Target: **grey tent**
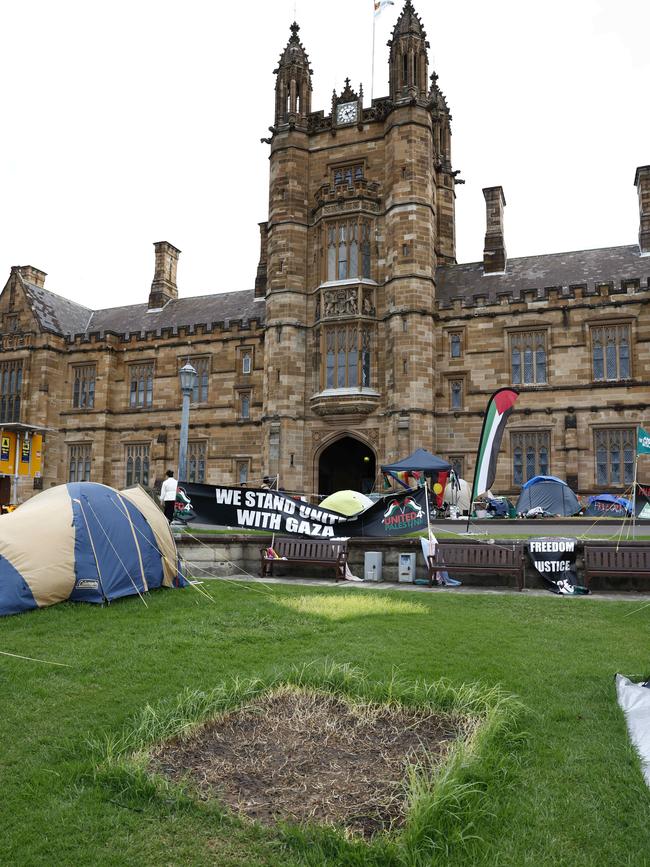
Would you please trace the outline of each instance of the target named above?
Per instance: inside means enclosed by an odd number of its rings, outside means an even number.
[[[571,516],[580,512],[581,507],[575,494],[564,481],[552,476],[534,476],[523,485],[516,507],[516,512],[524,515],[533,508],[541,508],[547,513],[552,515]]]

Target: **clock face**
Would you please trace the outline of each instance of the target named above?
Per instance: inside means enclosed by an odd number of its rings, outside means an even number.
[[[349,103],[342,103],[337,106],[337,116],[336,114],[337,123],[342,124],[355,122],[357,119],[358,106],[356,102],[351,102]]]

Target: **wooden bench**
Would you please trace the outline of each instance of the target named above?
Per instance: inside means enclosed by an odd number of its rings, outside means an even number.
[[[617,546],[611,543],[607,545],[586,543],[584,547],[584,585],[589,588],[591,577],[625,577],[629,578],[638,577],[650,579],[650,544],[628,544]]]
[[[517,579],[517,586],[520,591],[524,588],[524,572],[525,564],[523,544],[498,542],[494,544],[477,542],[440,542],[437,546],[435,555],[427,556],[429,586],[433,586],[436,571],[448,571],[452,577],[462,573],[489,574],[513,576]]]
[[[316,565],[329,567],[335,570],[336,581],[345,579],[345,570],[348,554],[347,540],[325,540],[303,539],[295,537],[281,537],[274,540],[273,549],[282,559],[271,558],[267,555],[268,547],[261,548],[261,577],[272,576],[274,563],[282,566],[305,565]]]

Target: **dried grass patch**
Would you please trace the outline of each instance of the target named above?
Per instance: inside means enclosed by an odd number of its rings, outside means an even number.
[[[322,617],[335,622],[365,616],[402,615],[427,615],[430,611],[424,603],[400,598],[387,598],[386,595],[374,596],[359,589],[337,595],[308,595],[277,597],[273,601],[277,604],[303,614]]]
[[[380,831],[402,827],[408,802],[408,767],[415,765],[428,772],[441,762],[456,739],[468,736],[475,724],[473,717],[451,716],[423,708],[350,701],[338,695],[285,685],[263,694],[201,727],[186,739],[177,738],[155,749],[150,755],[150,770],[174,782],[190,782],[203,799],[216,799],[240,815],[268,824],[283,820],[297,823],[314,822],[344,826],[348,831],[368,837]]]
[[[206,821],[241,824],[246,818],[274,828],[268,832],[290,850],[303,854],[307,863],[432,865],[444,862],[450,850],[469,846],[475,839],[476,818],[489,808],[489,784],[502,785],[510,754],[522,737],[516,725],[523,707],[497,686],[404,679],[396,670],[379,682],[352,666],[319,661],[263,678],[229,678],[208,691],[189,689],[152,705],[147,704],[121,732],[108,733],[91,744],[97,756],[94,778],[125,802],[139,805],[156,799],[162,805],[200,811]]]

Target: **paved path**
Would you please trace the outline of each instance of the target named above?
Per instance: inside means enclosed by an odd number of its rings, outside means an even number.
[[[429,587],[425,585],[417,585],[406,583],[386,582],[342,581],[308,578],[262,578],[245,573],[227,576],[211,576],[200,579],[207,581],[238,581],[265,584],[296,584],[306,586],[317,586],[341,589],[357,589],[361,591],[422,592],[430,594],[477,595],[507,595],[521,598],[526,596],[558,598],[557,595],[543,589],[525,589],[521,592],[510,588],[485,588],[463,585],[459,587]],[[650,593],[646,594],[634,592],[611,592],[602,591],[578,598],[588,600],[633,602],[650,605]]]

